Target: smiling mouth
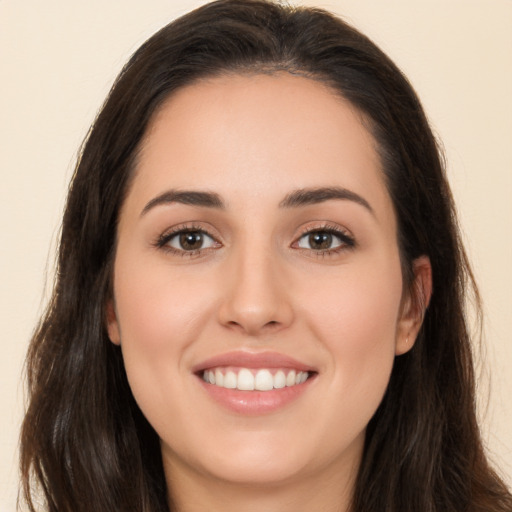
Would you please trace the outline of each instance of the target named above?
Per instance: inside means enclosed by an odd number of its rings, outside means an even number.
[[[282,389],[286,387],[292,387],[302,385],[312,376],[312,372],[289,369],[267,369],[265,368],[257,369],[226,367],[219,367],[215,368],[210,368],[202,371],[202,378],[205,382],[217,387],[228,389],[236,389],[242,391],[270,391],[276,389]]]

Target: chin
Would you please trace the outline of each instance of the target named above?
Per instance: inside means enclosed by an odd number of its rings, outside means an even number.
[[[188,467],[196,474],[200,474],[209,480],[246,486],[270,486],[282,484],[298,479],[311,468],[314,456],[304,446],[282,435],[244,432],[230,436],[216,436],[217,443],[203,443],[208,446],[207,450],[199,452],[193,447],[182,446],[182,450],[173,449],[163,443],[162,448],[164,465],[168,465],[171,474],[179,467]]]
[[[313,477],[321,478],[332,470],[341,475],[348,467],[352,470],[359,464],[364,442],[364,432],[351,441],[338,439],[332,442],[320,443],[309,443],[307,437],[307,432],[299,429],[292,434],[288,432],[257,432],[241,432],[226,436],[216,436],[217,443],[204,443],[211,448],[206,452],[198,453],[194,448],[190,452],[168,453],[167,461],[176,466],[184,463],[195,475],[199,474],[208,481],[216,481],[222,485],[235,485],[243,487],[281,487],[289,485],[296,485]],[[173,474],[173,468],[169,467],[169,474]]]
[[[243,460],[241,457],[234,460],[222,460],[220,464],[216,464],[212,467],[206,468],[212,477],[222,481],[243,486],[264,486],[268,487],[281,486],[299,479],[307,472],[306,467],[294,458],[290,457],[282,458],[261,456]]]

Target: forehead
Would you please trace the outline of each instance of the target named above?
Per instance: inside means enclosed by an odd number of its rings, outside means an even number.
[[[160,193],[167,187],[188,189],[207,188],[220,193],[249,194],[256,196],[275,194],[276,201],[288,192],[290,188],[306,188],[316,186],[343,186],[360,193],[378,196],[382,200],[388,199],[374,138],[365,127],[362,114],[346,100],[325,84],[308,78],[283,72],[270,75],[227,75],[200,81],[176,91],[158,110],[148,127],[139,156],[134,186],[148,195]]]

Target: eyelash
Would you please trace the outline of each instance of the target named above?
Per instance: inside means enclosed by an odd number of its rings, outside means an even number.
[[[206,236],[214,240],[215,244],[220,245],[216,238],[203,228],[197,225],[192,225],[187,224],[176,226],[165,232],[157,238],[153,245],[157,248],[169,253],[185,257],[192,257],[197,256],[214,248],[211,247],[205,248],[190,251],[177,249],[169,245],[169,242],[174,238],[182,234],[191,233],[198,233]]]
[[[221,244],[216,238],[203,228],[197,225],[191,225],[185,224],[176,226],[160,235],[153,244],[157,248],[169,253],[185,257],[194,257],[219,247]],[[355,239],[346,231],[341,229],[337,225],[324,224],[319,226],[305,228],[292,244],[293,248],[311,253],[316,257],[323,257],[335,255],[345,251],[354,249],[356,245]],[[213,240],[217,247],[210,247],[187,251],[174,248],[168,244],[174,238],[185,233],[198,233],[204,235]],[[323,233],[331,235],[335,237],[341,242],[339,246],[331,249],[317,250],[298,247],[297,245],[303,237],[312,235],[316,233]]]
[[[347,231],[340,228],[339,226],[326,223],[322,225],[313,227],[307,226],[297,238],[292,245],[297,245],[302,238],[317,233],[323,233],[331,235],[339,239],[340,245],[332,249],[316,250],[297,247],[297,249],[309,252],[315,257],[322,258],[336,255],[349,250],[356,248],[356,242],[353,236]]]

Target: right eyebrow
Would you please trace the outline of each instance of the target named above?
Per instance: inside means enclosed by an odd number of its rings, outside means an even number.
[[[140,216],[142,216],[155,207],[161,205],[174,203],[178,203],[197,206],[220,209],[224,209],[226,207],[218,194],[210,192],[187,190],[181,191],[179,190],[171,189],[150,200],[145,206],[141,212]]]

